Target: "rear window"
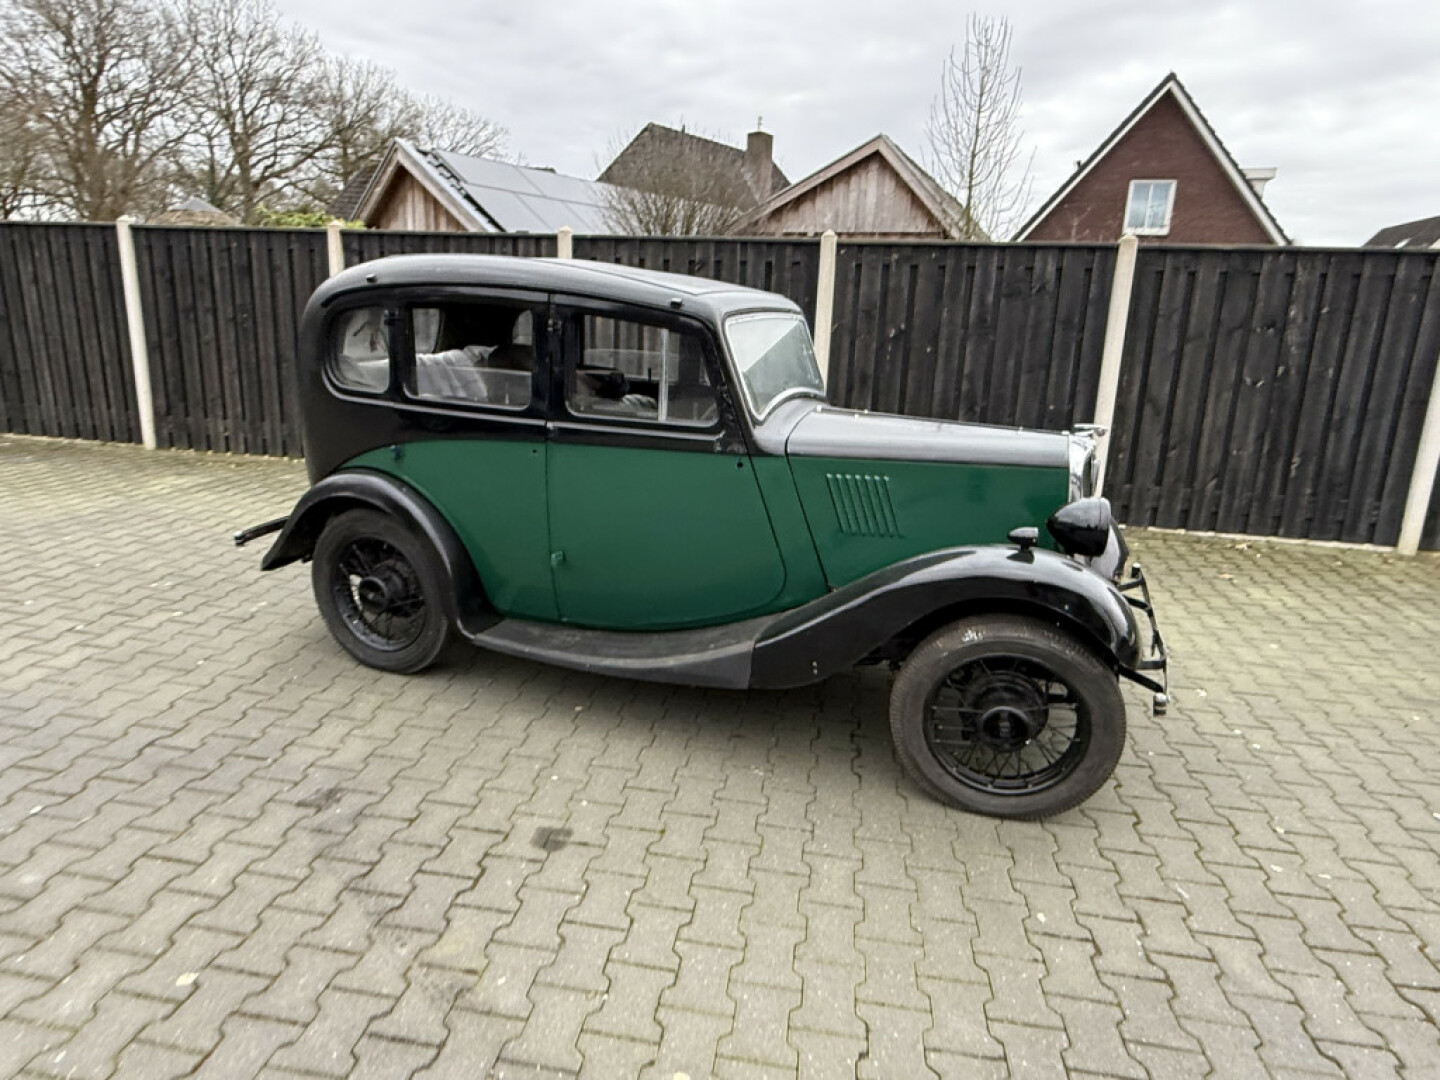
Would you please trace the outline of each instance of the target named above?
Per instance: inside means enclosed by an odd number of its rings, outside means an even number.
[[[344,389],[366,393],[384,393],[390,385],[391,363],[390,346],[384,308],[378,306],[358,308],[341,313],[332,325],[330,374],[335,383]]]

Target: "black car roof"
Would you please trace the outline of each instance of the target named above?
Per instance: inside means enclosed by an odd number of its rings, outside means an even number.
[[[584,260],[460,254],[394,255],[348,268],[319,286],[313,300],[322,306],[339,293],[372,288],[432,285],[513,288],[595,297],[659,308],[674,308],[673,300],[681,300],[681,311],[718,318],[731,311],[758,308],[800,310],[791,300],[773,293],[709,279]]]

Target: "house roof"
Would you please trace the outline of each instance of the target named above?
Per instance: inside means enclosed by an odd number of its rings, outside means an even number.
[[[354,217],[363,218],[375,209],[396,171],[404,168],[469,231],[551,233],[566,225],[578,233],[603,233],[609,231],[605,219],[605,190],[608,185],[563,175],[553,171],[439,150],[424,150],[403,139],[395,139],[355,206]]]
[[[350,177],[342,189],[331,201],[326,211],[333,217],[348,221],[356,219],[360,202],[375,172],[374,168],[360,171]]]
[[[1368,247],[1407,248],[1427,248],[1440,247],[1440,216],[1405,223],[1381,229],[1362,246]]]
[[[879,134],[846,154],[792,185],[778,192],[741,218],[736,227],[740,230],[773,214],[786,205],[812,191],[873,155],[881,156],[901,178],[951,238],[958,238],[963,232],[961,225],[966,219],[967,210],[961,203],[942,188],[938,182],[886,135]]]
[[[1184,114],[1195,128],[1247,206],[1273,241],[1277,244],[1289,244],[1290,240],[1250,183],[1175,73],[1170,72],[1140,103],[1021,228],[1015,236],[1015,241],[1023,241],[1036,226],[1048,216],[1079,183],[1135,126],[1166,95],[1172,96]]]
[[[789,181],[772,160],[770,190],[766,192],[755,192],[746,172],[746,151],[740,148],[652,122],[647,124],[617,155],[599,176],[601,182],[645,190],[645,181],[652,161],[671,161],[686,158],[711,179],[716,193],[731,205],[749,206],[789,186]]]

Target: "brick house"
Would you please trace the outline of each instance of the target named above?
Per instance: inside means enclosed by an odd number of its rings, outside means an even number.
[[[1055,242],[1112,242],[1131,231],[1143,241],[1177,244],[1280,245],[1291,243],[1261,198],[1265,184],[1275,176],[1274,168],[1241,170],[1175,74],[1171,73],[1154,89],[1016,234],[1016,241]]]

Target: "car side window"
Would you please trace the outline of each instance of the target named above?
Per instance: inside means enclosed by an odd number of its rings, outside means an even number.
[[[335,383],[344,389],[366,393],[384,393],[390,386],[391,358],[385,308],[378,306],[357,308],[341,313],[331,326],[330,374]]]
[[[409,308],[410,328],[415,360],[406,375],[406,392],[412,397],[422,400],[520,410],[531,404],[536,357],[534,312],[523,306],[478,302],[452,302]]]
[[[700,427],[712,427],[718,416],[716,396],[704,358],[703,339],[699,332],[591,314],[575,315],[579,346],[567,371],[566,400],[569,411],[576,416]]]

